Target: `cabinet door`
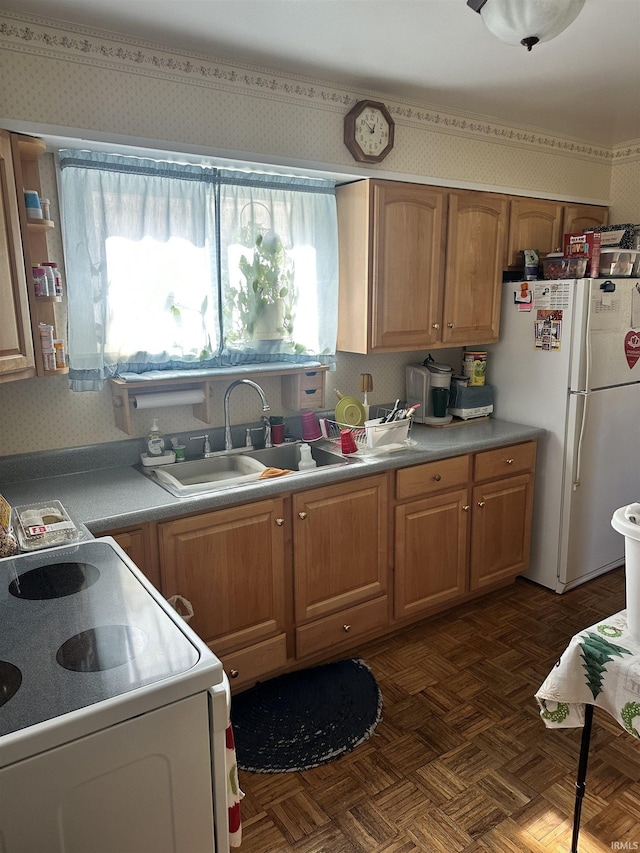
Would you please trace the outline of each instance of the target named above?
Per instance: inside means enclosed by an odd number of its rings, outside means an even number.
[[[373,186],[373,205],[371,321],[371,351],[415,350],[427,347],[440,339],[440,318],[442,307],[442,279],[444,252],[444,231],[447,193],[436,188],[393,182],[378,182]]]
[[[465,488],[430,498],[397,506],[395,513],[395,565],[394,588],[394,615],[396,619],[418,615],[432,607],[466,592],[467,542],[469,515],[468,494]]]
[[[509,235],[508,242],[507,265],[513,268],[523,268],[523,259],[521,253],[524,249],[534,249],[545,255],[562,247],[562,238],[563,204],[554,201],[522,198],[512,198],[510,202]]]
[[[140,527],[118,529],[100,534],[106,536],[112,536],[134,563],[157,588],[161,591],[160,571],[151,546],[151,532],[148,524]]]
[[[533,474],[525,474],[477,486],[473,489],[471,555],[471,589],[478,589],[515,576],[527,570],[529,561],[533,491]]]
[[[160,555],[163,593],[167,598],[179,593],[192,603],[195,613],[190,625],[215,653],[222,655],[274,636],[285,631],[284,510],[282,499],[272,499],[159,524]]]
[[[298,493],[293,496],[293,521],[295,604],[295,618],[297,624],[322,617],[384,594],[387,588],[387,477],[382,475]]]
[[[498,340],[502,284],[502,271],[506,238],[508,202],[506,196],[490,193],[460,192],[449,194],[447,241],[447,252],[442,333],[442,343],[453,345],[464,345],[494,342]]]
[[[4,131],[0,131],[0,382],[26,378],[35,375],[35,363],[26,283],[18,214],[16,190],[12,161],[10,135]]]
[[[581,233],[584,229],[605,226],[608,222],[609,211],[607,207],[584,205],[577,204],[575,205],[565,205],[564,210],[564,215],[563,234],[568,233]]]

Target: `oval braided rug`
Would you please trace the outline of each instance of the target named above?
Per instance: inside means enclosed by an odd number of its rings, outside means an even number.
[[[381,718],[382,698],[377,682],[367,664],[362,659],[349,659],[286,674],[257,685],[249,690],[232,698],[231,713],[238,768],[257,773],[293,772],[310,769],[329,762],[350,751],[371,736]]]

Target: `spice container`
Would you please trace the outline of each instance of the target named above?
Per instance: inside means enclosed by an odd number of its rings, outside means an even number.
[[[468,386],[483,386],[485,382],[487,351],[464,351],[463,372],[464,376],[468,378]]]
[[[47,275],[48,287],[50,296],[62,296],[62,278],[56,262],[41,262],[42,267],[44,267]]]
[[[42,217],[46,220],[50,220],[50,200],[47,198],[40,198],[40,204],[42,212]]]
[[[43,219],[43,214],[41,204],[37,191],[29,190],[24,190],[24,199],[27,217],[29,219]]]
[[[53,343],[54,345],[55,365],[55,369],[60,369],[66,367],[66,358],[64,345],[64,341],[59,339],[54,339]]]
[[[35,297],[46,297],[48,294],[48,284],[45,269],[40,266],[32,267],[32,276],[33,278]]]

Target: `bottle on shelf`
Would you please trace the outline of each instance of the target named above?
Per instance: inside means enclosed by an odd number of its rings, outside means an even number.
[[[34,286],[35,297],[44,297],[48,295],[48,283],[45,269],[41,266],[32,267],[32,273]]]
[[[56,360],[54,342],[54,329],[53,325],[40,322],[39,327],[43,365],[45,370],[50,371],[56,369]]]
[[[62,286],[62,278],[57,263],[48,261],[46,262],[41,262],[41,266],[46,268],[47,272],[47,278],[49,285],[48,289],[51,290],[51,283],[52,285],[52,291],[47,294],[53,296],[62,296],[63,291]]]

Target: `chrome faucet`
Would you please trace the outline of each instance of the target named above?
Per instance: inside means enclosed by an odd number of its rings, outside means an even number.
[[[228,451],[233,449],[229,409],[229,401],[231,392],[238,386],[244,384],[253,387],[259,395],[261,399],[263,412],[269,412],[270,408],[263,390],[256,382],[248,379],[240,379],[231,383],[226,390],[224,398],[225,443],[225,450]]]

